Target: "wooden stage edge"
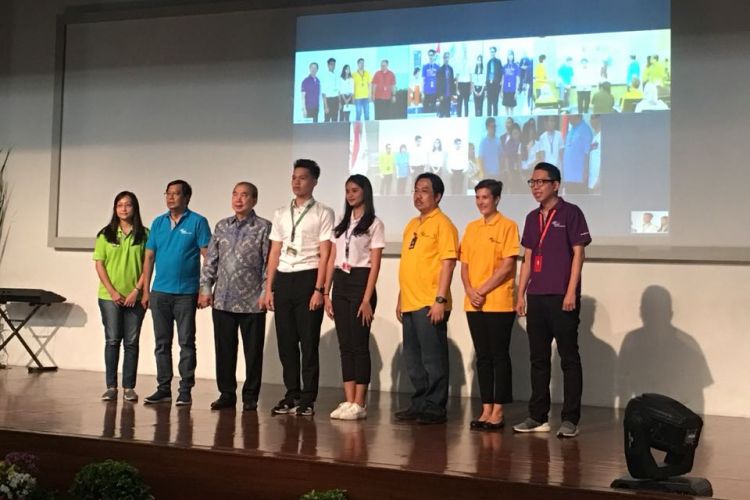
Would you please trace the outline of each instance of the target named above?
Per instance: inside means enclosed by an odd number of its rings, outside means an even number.
[[[551,435],[514,435],[510,428],[494,433],[469,431],[473,401],[456,397],[449,403],[449,421],[446,425],[424,426],[396,423],[390,413],[406,401],[403,395],[371,394],[369,419],[356,422],[331,421],[327,414],[338,402],[339,390],[321,389],[315,417],[271,416],[270,411],[282,388],[264,384],[258,413],[227,410],[213,412],[207,408],[214,395],[213,381],[198,381],[192,407],[98,402],[102,374],[67,370],[30,376],[20,369],[0,371],[0,453],[25,450],[40,456],[42,484],[61,491],[67,490],[76,471],[85,464],[109,458],[124,460],[138,467],[157,499],[236,499],[293,499],[310,490],[346,488],[352,500],[367,499],[463,498],[498,499],[689,498],[659,494],[638,494],[608,488],[610,482],[626,472],[622,447],[621,411],[584,407],[581,436],[563,441]],[[709,416],[693,474],[710,478],[717,498],[747,498],[750,482],[742,464],[749,464],[747,446],[750,420]],[[513,403],[505,412],[510,423],[522,418],[526,409],[524,403]],[[153,377],[140,377],[141,393],[153,385]],[[551,415],[553,426],[560,420]]]

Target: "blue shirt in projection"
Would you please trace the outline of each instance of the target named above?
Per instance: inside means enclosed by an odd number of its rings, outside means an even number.
[[[478,155],[480,160],[481,160],[485,178],[499,178],[500,174],[500,158],[502,150],[500,139],[496,136],[487,136],[480,141]]]
[[[408,177],[410,173],[409,168],[409,156],[408,152],[399,151],[396,155],[395,159],[396,169],[396,178],[404,178]]]
[[[211,238],[211,232],[206,218],[192,211],[187,209],[174,227],[168,212],[157,217],[152,223],[150,236],[145,248],[154,252],[155,256],[155,276],[152,287],[153,291],[176,294],[190,294],[197,293],[199,289],[200,271],[200,250],[207,247]]]
[[[517,63],[513,62],[509,62],[504,66],[503,71],[503,92],[508,93],[515,93],[517,89],[517,79],[520,75],[520,67]]]
[[[423,66],[422,70],[423,84],[424,88],[423,91],[425,94],[432,95],[436,94],[436,83],[437,73],[439,69],[439,65],[436,63],[428,63]]]
[[[563,163],[562,178],[563,182],[569,182],[582,183],[584,179],[585,160],[590,151],[593,138],[593,134],[588,124],[582,120],[579,124],[573,127],[567,134],[563,154]]]

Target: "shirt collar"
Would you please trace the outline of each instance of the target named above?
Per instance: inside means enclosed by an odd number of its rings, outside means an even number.
[[[241,220],[235,215],[231,217],[230,222],[232,224],[241,224],[244,222],[250,225],[254,225],[256,219],[256,215],[254,211],[254,209],[252,209],[250,213],[248,215],[244,220]]]
[[[308,207],[312,207],[316,202],[315,198],[311,197],[305,204],[300,207],[298,207],[294,202],[296,197],[292,197],[291,201],[291,205],[294,206],[295,209],[299,210],[303,210]]]
[[[188,216],[191,212],[189,208],[186,208],[184,212],[182,214],[179,220],[180,222]],[[167,212],[164,214],[166,218],[171,219],[170,211],[168,209]]]
[[[502,218],[502,214],[498,211],[489,221],[489,222],[485,221],[484,218],[481,219],[484,225],[489,226],[493,226],[497,224],[500,220]]]
[[[420,214],[421,215],[417,217],[418,220],[422,220],[420,221],[423,222],[433,217],[441,212],[439,207],[436,207],[436,208],[427,214],[423,216]]]
[[[557,210],[561,209],[564,203],[565,203],[562,197],[558,196],[558,201],[555,206],[550,209],[553,210]],[[538,209],[540,212],[543,208],[541,204],[540,204]]]

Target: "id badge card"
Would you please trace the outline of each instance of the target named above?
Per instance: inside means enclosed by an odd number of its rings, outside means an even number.
[[[298,250],[292,243],[288,244],[286,250],[286,254],[291,257],[296,257],[298,254]]]
[[[350,275],[352,267],[351,266],[348,262],[343,262],[341,266],[341,270]]]
[[[533,271],[537,273],[542,271],[543,263],[543,256],[541,255],[535,255],[533,261]]]

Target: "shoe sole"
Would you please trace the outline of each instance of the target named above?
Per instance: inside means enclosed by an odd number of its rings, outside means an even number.
[[[579,433],[579,431],[577,430],[573,433],[567,433],[559,432],[557,433],[557,437],[562,438],[571,438],[576,437]]]
[[[136,402],[138,401],[138,397],[124,397],[123,400],[129,402]]]
[[[529,429],[521,429],[513,427],[514,432],[523,433],[541,433],[550,432],[550,426],[546,423],[539,426]]]
[[[182,401],[178,401],[174,404],[177,406],[188,406],[192,405],[192,401],[188,401],[186,402]]]
[[[167,403],[171,403],[172,400],[170,396],[170,398],[166,398],[157,400],[153,400],[149,399],[148,398],[144,399],[144,404],[154,404]]]

